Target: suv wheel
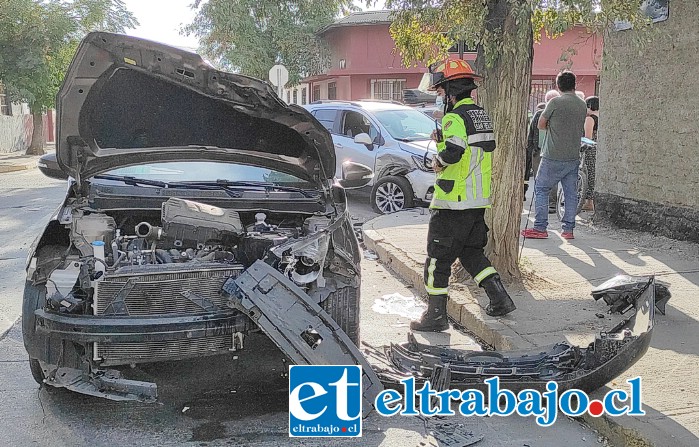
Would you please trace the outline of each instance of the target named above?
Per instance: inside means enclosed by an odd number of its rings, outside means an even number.
[[[386,176],[377,181],[372,190],[371,196],[372,206],[375,212],[382,214],[392,213],[413,207],[413,191],[409,182],[406,178],[397,176]]]

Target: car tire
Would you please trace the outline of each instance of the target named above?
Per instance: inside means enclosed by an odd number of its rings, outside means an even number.
[[[22,310],[22,331],[25,348],[29,354],[29,365],[32,376],[38,384],[43,384],[45,376],[38,360],[31,356],[36,354],[44,344],[43,338],[36,333],[34,311],[44,306],[46,297],[46,290],[45,286],[34,286],[31,281],[26,281],[24,290]]]
[[[355,345],[359,346],[360,333],[359,322],[360,324],[359,309],[359,292],[358,288],[350,287],[345,287],[339,289],[328,296],[326,300],[321,303],[321,307],[330,315]]]
[[[29,354],[31,359],[36,358],[39,351],[44,344],[44,337],[36,333],[36,329],[35,325],[36,319],[34,312],[44,307],[46,300],[46,289],[45,285],[37,286],[33,285],[32,281],[25,281],[22,308],[22,331],[25,348]]]
[[[36,382],[40,385],[44,383],[45,377],[43,370],[38,360],[30,357],[29,360],[29,365],[32,376]]]
[[[386,176],[379,179],[372,188],[371,197],[372,207],[374,211],[380,214],[386,214],[413,207],[414,199],[414,193],[410,183],[406,178],[398,176]]]

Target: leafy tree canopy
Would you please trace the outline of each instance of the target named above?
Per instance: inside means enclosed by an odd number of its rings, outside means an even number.
[[[315,32],[336,20],[338,15],[355,9],[352,0],[299,0],[287,1],[257,0],[209,0],[205,3],[200,0],[195,0],[193,7],[198,9],[194,22],[185,28],[185,32],[196,35],[200,40],[203,53],[219,65],[227,69],[266,80],[270,67],[279,63],[288,67],[290,84],[295,84],[305,76],[322,72],[329,60],[329,52]]]
[[[33,0],[0,0],[0,79],[11,100],[15,102],[28,102],[33,113],[41,112],[54,106],[56,95],[76,47],[82,37],[89,31],[102,31],[121,32],[138,24],[135,18],[125,7],[122,0],[74,0],[70,1],[52,0],[41,1]]]
[[[406,64],[431,63],[446,57],[448,48],[458,41],[465,41],[468,48],[480,48],[486,64],[491,65],[500,55],[513,54],[523,50],[521,43],[526,40],[526,35],[531,32],[537,41],[543,30],[548,36],[555,38],[576,25],[586,26],[591,32],[604,33],[617,21],[630,22],[634,28],[650,31],[648,18],[641,13],[639,0],[422,0],[387,0],[386,4],[388,8],[395,10],[391,33]],[[494,16],[509,16],[517,22],[528,22],[532,25],[518,28],[521,35],[503,35],[501,24],[491,22]],[[636,35],[639,43],[648,37],[641,33]],[[493,14],[497,9],[501,10],[499,14]]]

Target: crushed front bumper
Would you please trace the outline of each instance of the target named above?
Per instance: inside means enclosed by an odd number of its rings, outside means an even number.
[[[232,335],[238,332],[242,332],[251,325],[249,319],[241,312],[233,310],[218,313],[187,316],[159,317],[124,317],[82,316],[65,315],[48,312],[38,309],[35,313],[37,331],[69,341],[87,343],[95,342],[102,343],[135,342],[189,339],[225,335]]]

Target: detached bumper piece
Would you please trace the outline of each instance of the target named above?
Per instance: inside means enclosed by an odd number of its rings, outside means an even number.
[[[238,277],[229,279],[223,286],[223,290],[230,299],[229,305],[243,312],[258,325],[267,336],[297,365],[361,365],[363,370],[363,379],[364,415],[369,414],[376,396],[384,387],[369,364],[359,350],[331,317],[301,289],[281,273],[262,261],[257,261]]]
[[[413,376],[418,384],[427,380],[438,384],[439,388],[476,389],[486,392],[487,388],[483,381],[491,377],[499,376],[501,388],[516,392],[526,389],[534,389],[544,392],[547,381],[556,381],[561,391],[574,388],[589,392],[596,390],[624,372],[646,353],[651,340],[655,307],[655,278],[645,278],[645,282],[631,299],[634,314],[608,332],[602,332],[588,347],[578,347],[565,342],[541,349],[513,352],[478,352],[449,349],[419,344],[410,333],[408,343],[387,347],[385,353],[390,365],[377,373],[386,386],[398,388],[400,380]]]
[[[46,382],[54,387],[65,388],[75,392],[116,401],[138,401],[150,403],[157,401],[157,385],[153,383],[123,379],[120,372],[116,370],[103,370],[95,371],[88,375],[83,370],[61,367],[52,371],[46,378]]]
[[[640,292],[645,286],[648,279],[643,277],[624,275],[618,275],[613,278],[605,282],[591,291],[591,294],[596,301],[602,298],[606,304],[610,306],[609,312],[623,314],[634,307],[634,301]],[[655,306],[657,311],[662,315],[666,315],[666,305],[671,297],[668,284],[660,281],[655,281]]]

